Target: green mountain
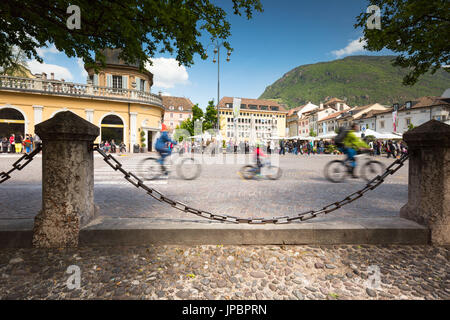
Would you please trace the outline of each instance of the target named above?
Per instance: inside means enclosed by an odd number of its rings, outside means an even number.
[[[291,108],[304,104],[310,101],[315,104],[326,101],[328,98],[335,97],[346,100],[350,106],[359,105],[359,106],[377,102],[382,104],[389,105],[396,102],[401,103],[423,96],[441,96],[444,91],[450,87],[450,73],[442,69],[437,71],[434,75],[426,74],[413,86],[402,86],[402,80],[407,71],[401,68],[392,66],[393,56],[350,56],[343,59],[307,65],[300,66],[290,71],[274,83],[266,88],[260,99],[273,99],[286,104]]]

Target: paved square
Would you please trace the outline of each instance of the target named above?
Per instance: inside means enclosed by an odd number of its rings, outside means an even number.
[[[344,198],[349,194],[362,188],[365,182],[361,179],[351,180],[338,184],[331,183],[324,178],[323,169],[326,162],[343,157],[324,155],[301,156],[287,155],[280,157],[280,166],[284,172],[280,180],[244,180],[237,174],[242,164],[206,164],[202,166],[202,173],[198,179],[190,181],[182,180],[173,171],[167,180],[159,180],[148,184],[171,198],[213,213],[230,215],[239,217],[270,218],[275,216],[292,215],[309,210],[315,210]],[[116,172],[95,153],[95,203],[99,206],[101,215],[118,218],[144,217],[163,223],[184,221],[189,222],[205,222],[207,221],[192,214],[182,212],[154,199],[125,180],[120,172]],[[385,182],[375,190],[369,192],[362,198],[330,214],[317,217],[314,221],[336,221],[343,218],[390,217],[398,216],[400,208],[407,202],[408,161],[394,176],[389,176]],[[14,172],[11,179],[0,185],[2,204],[0,208],[0,219],[33,218],[41,208],[41,155],[21,171]],[[139,172],[139,162],[149,154],[117,156],[126,171]],[[0,155],[0,172],[9,169],[19,156]],[[374,157],[388,166],[394,160],[383,157]]]

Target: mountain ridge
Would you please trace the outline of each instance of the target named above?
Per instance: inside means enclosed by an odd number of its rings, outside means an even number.
[[[402,80],[408,71],[399,67],[391,66],[395,56],[373,56],[357,55],[331,61],[302,65],[292,69],[266,88],[259,99],[275,99],[291,108],[304,104],[310,101],[316,104],[326,101],[329,97],[337,97],[347,101],[348,105],[365,105],[378,102],[382,104],[389,105],[396,102],[401,103],[423,96],[441,96],[444,91],[450,87],[450,73],[442,69],[438,70],[434,75],[427,73],[413,86],[402,86]]]

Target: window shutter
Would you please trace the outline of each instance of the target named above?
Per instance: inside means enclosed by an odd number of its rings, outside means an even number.
[[[146,91],[147,86],[147,82],[148,81],[144,80],[144,86],[143,91]]]
[[[93,79],[93,85],[94,85],[98,86],[98,74],[94,74]]]
[[[112,87],[112,75],[108,74],[106,75],[107,83],[107,87]]]
[[[139,77],[135,77],[136,86],[136,90],[140,91],[140,78]]]
[[[127,82],[128,76],[122,76],[122,88],[124,89],[128,89],[128,84]]]

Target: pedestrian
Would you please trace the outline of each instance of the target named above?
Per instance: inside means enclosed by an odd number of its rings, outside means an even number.
[[[28,136],[31,143],[30,150],[31,153],[34,149],[34,140],[31,134],[28,135]]]
[[[114,141],[114,139],[111,140],[111,146],[110,144],[111,148],[111,153],[116,153],[116,149],[117,147]]]
[[[15,153],[15,135],[16,134],[12,133],[9,139],[10,151],[10,153]]]
[[[386,144],[386,148],[387,158],[389,158],[394,155],[393,146],[392,142],[389,139]]]
[[[1,144],[2,149],[2,153],[7,153],[8,151],[9,146],[9,142],[7,138],[3,136]]]
[[[280,149],[279,153],[281,156],[281,154],[285,155],[285,144],[284,140],[280,140]]]
[[[22,135],[19,135],[15,136],[15,152],[17,153],[21,153],[22,151],[22,146],[23,148],[22,142],[23,144],[23,139]]]
[[[29,134],[26,134],[25,140],[23,142],[23,146],[24,144],[26,154],[28,154],[32,151],[31,150],[32,143],[31,143]]]
[[[322,154],[324,151],[324,143],[322,139],[321,139],[318,144],[318,154]]]
[[[35,133],[35,136],[34,134],[33,140],[34,148],[38,148],[42,143],[42,142],[39,136]]]
[[[374,146],[373,141],[370,141],[369,144],[368,144],[371,150],[370,153],[373,157],[374,155]]]
[[[104,146],[105,150],[106,153],[110,151],[110,146],[109,141],[105,141],[105,142]]]

